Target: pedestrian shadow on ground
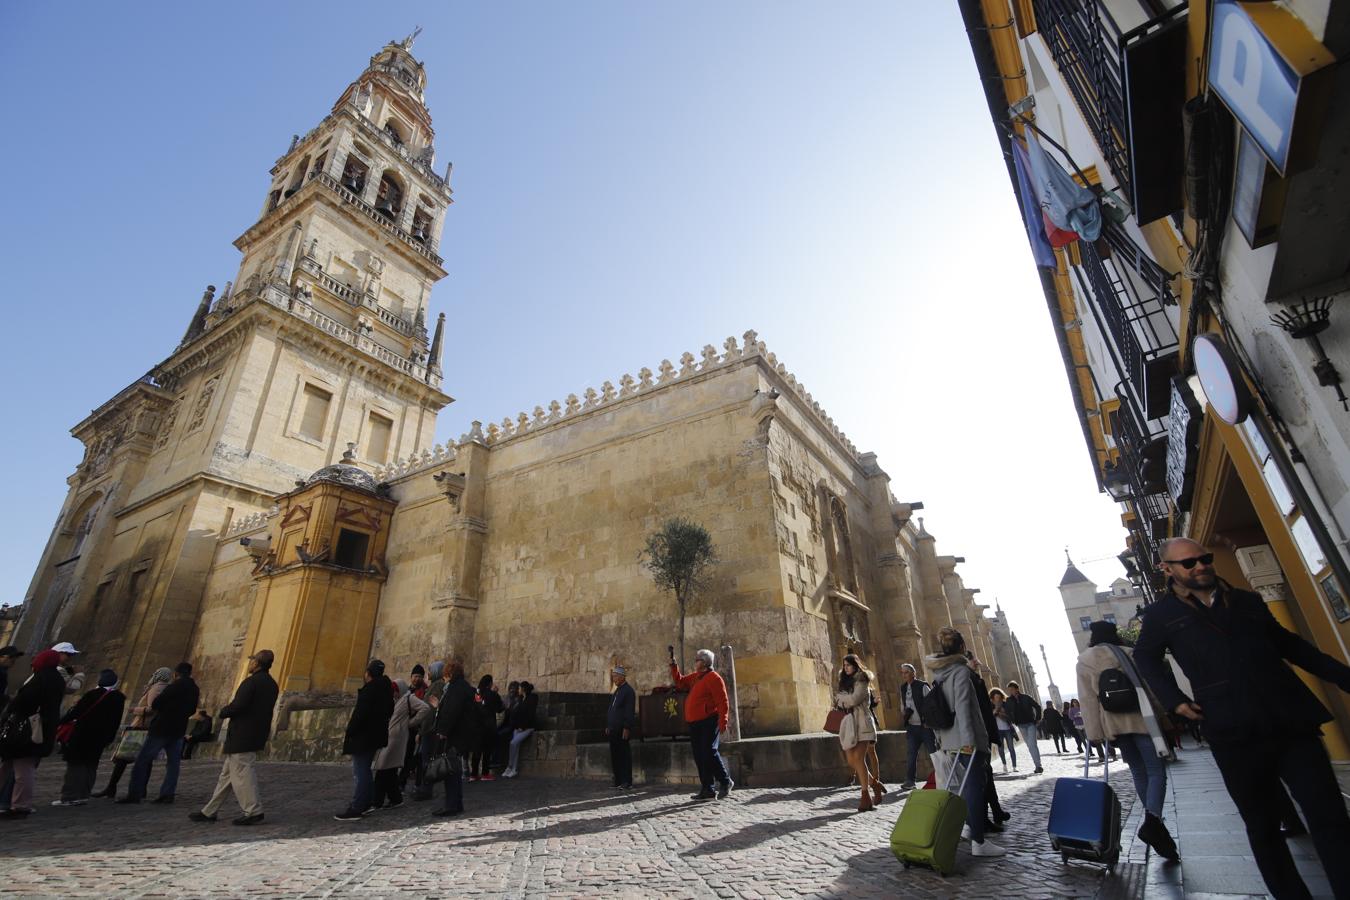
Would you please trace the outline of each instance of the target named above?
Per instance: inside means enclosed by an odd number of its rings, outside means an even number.
[[[772,803],[773,802],[802,800],[808,798],[825,796],[846,790],[839,786],[816,786],[812,787],[784,788],[771,790],[766,789],[755,796],[742,801],[747,804]]]
[[[849,817],[850,813],[837,812],[801,819],[777,821],[764,821],[751,824],[737,832],[697,846],[682,852],[680,856],[689,857],[705,856],[742,851],[774,838],[825,827],[839,820]]]

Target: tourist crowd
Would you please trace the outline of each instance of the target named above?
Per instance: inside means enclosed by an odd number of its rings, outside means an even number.
[[[944,626],[922,664],[932,683],[920,679],[918,666],[905,662],[898,671],[899,722],[909,741],[902,791],[915,791],[921,751],[927,751],[935,771],[929,786],[940,786],[937,772],[962,773],[956,794],[964,805],[963,835],[976,859],[1008,852],[988,838],[1011,818],[998,796],[992,761],[996,750],[1003,772],[1019,771],[1019,743],[1030,758],[1031,776],[1043,774],[1039,741],[1045,736],[1058,754],[1083,753],[1085,764],[1123,758],[1143,811],[1137,836],[1167,861],[1180,859],[1177,842],[1163,819],[1168,767],[1184,731],[1206,738],[1246,827],[1256,863],[1275,898],[1309,896],[1284,840],[1292,834],[1310,832],[1335,896],[1350,896],[1350,822],[1319,730],[1332,716],[1286,661],[1350,693],[1350,669],[1281,626],[1259,596],[1224,584],[1213,572],[1214,555],[1188,539],[1170,539],[1161,548],[1168,589],[1145,611],[1137,643],[1131,648],[1110,621],[1091,622],[1090,641],[1077,663],[1077,699],[1042,706],[1014,681],[991,689],[960,631]],[[24,654],[13,646],[0,648],[0,810],[11,819],[34,812],[35,768],[58,749],[67,768],[55,806],[78,806],[97,796],[132,805],[147,799],[154,763],[162,757],[165,771],[152,803],[174,803],[181,760],[216,737],[188,662],[155,670],[129,710],[116,673],[104,668],[89,691],[70,642],[36,653],[28,676],[10,697],[10,671]],[[458,659],[413,666],[407,678],[390,678],[382,661],[370,660],[347,723],[342,750],[352,760],[352,799],[334,818],[351,822],[412,799],[431,799],[439,782],[444,797],[432,814],[449,817],[464,812],[463,783],[518,775],[522,748],[537,728],[538,698],[529,682],[510,682],[504,698],[490,673],[471,683]],[[191,820],[212,823],[231,792],[241,809],[235,825],[252,825],[264,820],[254,764],[270,738],[279,694],[269,649],[249,656],[246,676],[216,718],[227,723],[217,788]],[[827,730],[836,732],[864,813],[878,807],[887,791],[876,750],[881,684],[859,656],[849,653],[837,673]],[[693,672],[682,672],[670,647],[668,664],[673,685],[684,694],[684,715],[700,782],[694,801],[726,799],[735,785],[719,748],[731,715],[727,689],[710,650],[698,650]],[[631,739],[637,728],[637,697],[623,666],[614,666],[606,729],[616,790],[633,787]],[[105,788],[93,793],[99,760],[111,745],[113,767]],[[1196,688],[1192,698],[1179,687],[1169,656]],[[126,768],[132,769],[126,793],[116,796]]]

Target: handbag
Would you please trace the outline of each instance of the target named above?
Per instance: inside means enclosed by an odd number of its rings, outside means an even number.
[[[28,755],[31,751],[32,737],[32,718],[15,715],[8,715],[0,726],[0,757],[9,758],[15,758]]]
[[[148,734],[148,729],[128,726],[124,731],[112,758],[115,762],[134,763],[146,741]]]
[[[56,732],[56,741],[63,745],[68,743],[74,735],[78,722],[96,708],[111,691],[106,690],[89,707],[73,720],[58,725]]]
[[[429,783],[435,783],[459,776],[460,760],[457,752],[452,748],[445,752],[433,756],[427,766],[425,774],[425,781]]]
[[[838,709],[831,709],[827,714],[824,729],[827,733],[839,735],[842,722],[847,714],[844,710]]]

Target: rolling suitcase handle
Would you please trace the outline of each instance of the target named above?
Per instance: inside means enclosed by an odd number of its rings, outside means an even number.
[[[956,769],[960,764],[962,754],[959,749],[954,754],[948,773],[943,785],[943,789],[950,791],[950,786]],[[964,797],[964,788],[974,761],[974,749],[969,756],[965,771],[961,779],[956,796]]]
[[[1090,764],[1092,748],[1091,740],[1086,740],[1086,734],[1084,734],[1085,742],[1085,756],[1084,779],[1090,779]],[[1109,742],[1102,740],[1103,754],[1103,781],[1109,782],[1109,755],[1107,746]]]

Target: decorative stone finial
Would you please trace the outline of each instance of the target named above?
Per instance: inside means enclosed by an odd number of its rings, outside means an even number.
[[[357,444],[354,442],[347,442],[345,451],[342,455],[342,460],[344,464],[351,465],[355,465],[357,458],[356,450]]]

